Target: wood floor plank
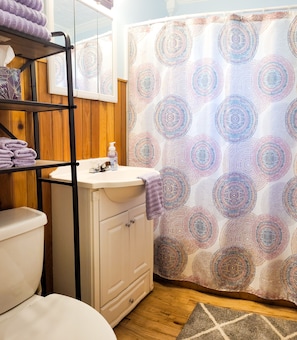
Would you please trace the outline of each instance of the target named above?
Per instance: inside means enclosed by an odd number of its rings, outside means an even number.
[[[114,328],[114,330],[118,340],[171,340],[175,339],[188,319],[196,305],[199,302],[211,304],[218,306],[225,307],[272,316],[282,317],[286,319],[297,321],[297,308],[292,308],[265,304],[257,302],[214,295],[200,292],[196,290],[177,286],[169,282],[161,281],[154,281],[154,290],[128,315]]]

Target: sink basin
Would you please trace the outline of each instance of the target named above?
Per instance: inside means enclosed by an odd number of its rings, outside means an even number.
[[[143,181],[138,177],[146,173],[150,172],[154,172],[159,173],[155,170],[150,168],[146,168],[125,166],[119,166],[117,171],[110,171],[96,173],[82,172],[78,171],[78,182],[84,182],[95,183],[100,186],[97,188],[114,187],[130,186],[139,185],[144,185]]]
[[[153,172],[159,175],[159,172],[152,168],[135,167],[127,166],[119,166],[118,170],[95,173],[90,173],[89,169],[95,166],[93,165],[102,163],[107,159],[101,158],[100,159],[80,160],[77,169],[77,176],[78,186],[81,187],[93,189],[98,189],[102,188],[110,200],[117,202],[123,202],[133,198],[143,193],[145,189],[144,186],[144,182],[138,177],[149,172]],[[54,180],[70,182],[71,176],[70,167],[61,167],[51,173],[50,176]]]
[[[106,195],[111,201],[118,202],[122,203],[132,199],[142,194],[145,190],[144,185],[133,185],[135,186],[117,187],[107,187],[103,189]]]

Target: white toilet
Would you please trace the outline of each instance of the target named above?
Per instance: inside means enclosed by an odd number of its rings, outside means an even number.
[[[90,306],[76,299],[57,294],[52,294],[45,297],[36,294],[41,278],[43,260],[44,226],[47,222],[46,215],[39,211],[25,207],[0,211],[0,340],[7,340],[110,340],[117,340],[114,332],[103,316]]]

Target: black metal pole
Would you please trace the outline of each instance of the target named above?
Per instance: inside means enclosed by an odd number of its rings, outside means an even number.
[[[33,117],[34,139],[34,147],[37,152],[37,157],[39,160],[40,156],[40,142],[39,125],[39,121],[38,112],[33,112]],[[37,92],[36,73],[36,69],[35,62],[31,62],[30,65],[30,74],[32,97],[32,101],[37,101]],[[37,202],[38,210],[42,210],[43,205],[42,192],[42,184],[39,178],[41,178],[41,169],[36,169],[37,194]]]
[[[54,36],[64,36],[65,42],[65,48],[67,80],[68,103],[69,111],[69,120],[70,142],[71,169],[72,181],[73,214],[74,247],[75,269],[75,282],[76,298],[81,300],[81,284],[80,261],[80,249],[79,226],[78,196],[77,179],[76,149],[75,132],[74,110],[75,108],[73,94],[72,62],[71,51],[74,48],[71,44],[70,37],[62,32],[55,32],[51,34]]]

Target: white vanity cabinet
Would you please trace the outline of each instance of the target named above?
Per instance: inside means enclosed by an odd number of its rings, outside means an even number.
[[[89,188],[79,187],[78,191],[80,232],[81,276],[81,286],[82,300],[92,306],[102,314],[113,328],[153,289],[153,223],[146,218],[145,192],[144,185],[138,187],[137,195],[126,200],[117,195],[116,190],[109,195],[109,191],[102,188],[94,190]],[[52,183],[53,266],[53,283],[55,292],[71,296],[75,296],[72,222],[70,194],[69,188]]]
[[[143,204],[101,222],[100,223],[100,257],[101,279],[101,314],[110,322],[121,316],[126,315],[128,311],[134,308],[152,288],[151,274],[152,272],[151,260],[152,256],[151,246],[152,230],[151,223],[146,220],[145,205]]]

